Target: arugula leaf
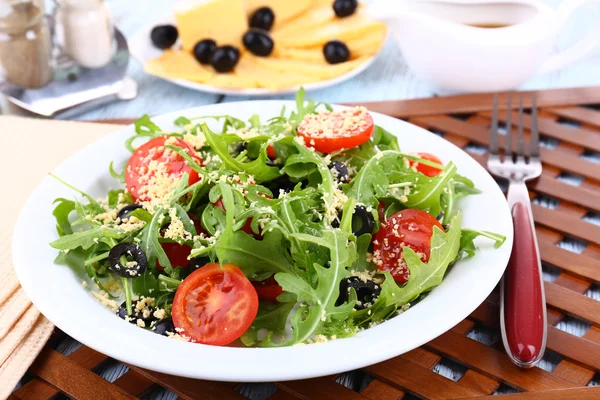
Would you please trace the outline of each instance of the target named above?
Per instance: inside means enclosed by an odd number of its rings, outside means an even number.
[[[232,134],[214,134],[204,123],[201,128],[210,146],[221,159],[228,168],[235,172],[243,172],[253,176],[257,183],[272,180],[280,176],[279,167],[267,166],[266,143],[263,146],[263,151],[261,151],[257,159],[246,162],[239,161],[229,153],[229,145],[240,140],[239,136]]]
[[[373,157],[369,159],[365,165],[353,179],[350,183],[350,189],[347,196],[356,198],[358,203],[377,208],[379,202],[379,198],[385,196],[388,191],[388,187],[390,183],[388,176],[389,171],[387,171],[382,167],[386,163],[394,163],[400,165],[402,154],[396,151],[388,150],[379,153]]]
[[[175,125],[180,127],[184,127],[187,125],[191,124],[192,122],[191,120],[183,116],[179,116],[174,122]]]
[[[115,171],[114,166],[114,161],[111,161],[109,165],[109,172],[112,177],[120,183],[124,185],[125,181],[126,165],[124,166],[122,171],[120,173]]]
[[[205,116],[192,118],[192,120],[206,119],[223,120],[224,122],[222,130],[222,135],[228,132],[230,126],[234,130],[238,130],[246,127],[245,122],[229,115],[223,115],[221,116]],[[205,123],[201,125],[206,125]]]
[[[464,258],[468,258],[474,256],[476,248],[474,242],[475,238],[482,236],[490,239],[494,241],[494,247],[498,248],[505,242],[506,238],[504,235],[502,235],[486,231],[482,231],[470,229],[462,229],[460,241],[460,247],[458,256]]]
[[[71,224],[69,218],[70,213],[75,210],[75,202],[62,198],[58,198],[52,203],[56,205],[53,211],[53,215],[57,221],[57,225],[56,227],[57,231],[60,236],[68,235],[73,233]]]
[[[104,227],[95,227],[90,229],[65,235],[50,243],[50,246],[59,250],[72,250],[80,247],[84,250],[86,250],[93,246],[106,237],[115,238],[122,238],[128,234],[121,231],[122,230]]]
[[[139,296],[152,297],[156,297],[158,290],[158,283],[157,279],[151,271],[147,269],[141,276],[131,279],[132,288],[133,292]]]
[[[164,268],[172,268],[170,261],[162,248],[158,239],[159,233],[166,210],[162,208],[155,212],[151,221],[145,225],[141,233],[141,240],[139,244],[147,259],[149,267],[153,269],[157,258],[160,265]]]
[[[349,275],[346,267],[353,263],[356,255],[355,244],[351,241],[352,235],[337,229],[326,228],[323,232],[322,238],[306,234],[293,234],[292,236],[302,241],[311,242],[328,249],[330,253],[331,260],[328,267],[315,264],[313,279],[317,281],[312,285],[306,280],[295,274],[282,272],[275,274],[275,279],[282,287],[285,292],[296,294],[298,308],[288,317],[291,324],[291,337],[285,337],[281,343],[273,341],[273,332],[262,341],[258,342],[258,346],[278,346],[304,342],[318,334],[325,324],[334,320],[345,319],[350,313],[355,303],[345,303],[340,306],[335,306],[339,293],[340,281]]]
[[[371,139],[371,142],[378,148],[382,151],[387,150],[391,150],[400,151],[397,137],[386,130],[380,126],[375,125]]]

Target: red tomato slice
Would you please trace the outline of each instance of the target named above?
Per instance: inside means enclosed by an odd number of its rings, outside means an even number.
[[[406,209],[396,213],[381,224],[379,231],[375,234],[373,242],[374,246],[373,260],[380,270],[389,271],[397,282],[404,283],[409,279],[409,271],[404,260],[402,252],[403,247],[409,247],[417,253],[425,263],[429,261],[431,240],[434,225],[444,231],[441,224],[432,216],[424,211],[416,209]]]
[[[226,345],[238,339],[251,325],[258,312],[258,296],[251,283],[237,266],[230,264],[208,264],[195,271],[182,281],[176,292],[172,307],[172,314],[173,322],[179,333],[190,338],[194,342],[211,345]]]
[[[164,242],[166,243],[161,243],[161,247],[165,252],[173,268],[180,267],[185,268],[189,262],[188,257],[192,251],[191,247],[174,242]],[[156,268],[159,270],[164,270],[164,267],[159,264],[158,259],[156,262]]]
[[[373,118],[364,107],[356,107],[351,109],[335,112],[325,112],[307,115],[299,124],[297,130],[298,135],[303,138],[306,146],[313,147],[315,150],[326,153],[331,153],[343,149],[350,149],[361,145],[369,140],[373,132],[374,127]]]
[[[267,148],[267,154],[270,159],[275,159],[277,158],[277,154],[275,152],[274,147],[273,145],[269,145]]]
[[[439,175],[442,171],[442,169],[419,163],[419,162],[410,160],[410,165],[415,167],[417,171],[429,177],[433,177]],[[430,153],[421,152],[414,154],[425,160],[434,162],[440,164],[443,162],[436,156]]]
[[[251,282],[255,289],[258,295],[258,299],[276,303],[277,301],[277,297],[283,293],[283,289],[276,281],[272,275],[271,277],[265,280],[261,281],[253,281]]]
[[[128,190],[137,201],[148,201],[151,196],[145,186],[152,184],[157,177],[164,178],[179,179],[186,171],[189,175],[188,182],[191,185],[199,180],[198,173],[188,166],[184,158],[169,149],[165,149],[165,142],[174,146],[180,147],[188,152],[197,162],[201,164],[201,160],[197,155],[193,147],[182,140],[174,137],[162,136],[151,140],[136,149],[130,158],[126,168],[126,185]]]

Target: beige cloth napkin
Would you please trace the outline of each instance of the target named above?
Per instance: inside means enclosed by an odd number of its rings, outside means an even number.
[[[12,231],[21,207],[33,189],[47,174],[72,153],[102,136],[119,128],[117,125],[45,120],[5,116],[0,116],[0,145],[2,152],[0,159],[0,270],[0,400],[7,397],[34,360],[50,336],[54,327],[31,303],[19,285],[12,263]]]

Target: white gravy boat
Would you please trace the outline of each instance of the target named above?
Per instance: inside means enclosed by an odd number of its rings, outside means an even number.
[[[525,82],[535,73],[544,73],[559,69],[585,56],[600,42],[600,20],[586,36],[564,51],[552,54],[552,50],[568,18],[575,9],[586,3],[600,3],[600,0],[564,0],[556,10],[538,0],[379,0],[366,7],[372,16],[387,23],[412,71],[444,92],[493,92],[513,89]],[[502,25],[494,28],[473,26],[473,25]]]

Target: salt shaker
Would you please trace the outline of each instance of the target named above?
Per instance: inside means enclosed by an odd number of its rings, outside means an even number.
[[[114,31],[110,21],[109,13],[103,0],[56,0],[57,5],[56,16],[58,40],[62,45],[64,51],[80,66],[90,68],[99,68],[105,66],[111,59],[114,51],[113,44]]]

